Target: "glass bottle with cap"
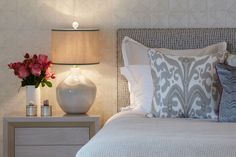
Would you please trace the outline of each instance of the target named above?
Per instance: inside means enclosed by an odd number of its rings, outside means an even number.
[[[30,102],[26,107],[26,116],[37,116],[37,106],[33,103],[35,102],[31,101]]]
[[[49,100],[45,100],[44,99],[43,104],[41,107],[41,116],[52,116],[52,106],[49,105]]]

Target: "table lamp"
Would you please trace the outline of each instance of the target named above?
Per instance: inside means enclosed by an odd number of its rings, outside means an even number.
[[[99,54],[98,56],[99,48],[98,38],[99,36],[99,30],[95,28],[82,28],[78,29],[53,29],[52,32],[51,55],[53,64],[66,65],[80,65],[99,64]],[[69,114],[78,113],[85,113],[89,110],[95,99],[96,95],[96,87],[94,83],[84,76],[83,76],[78,68],[72,67],[70,73],[56,88],[56,92],[57,100],[59,105],[63,111]]]

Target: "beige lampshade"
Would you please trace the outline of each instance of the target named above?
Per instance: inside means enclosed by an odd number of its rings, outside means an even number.
[[[99,30],[97,29],[91,29],[65,30],[53,29],[52,32],[51,50],[52,62],[55,64],[95,64],[99,63],[99,34]]]

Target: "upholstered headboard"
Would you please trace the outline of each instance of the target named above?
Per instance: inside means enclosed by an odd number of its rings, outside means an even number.
[[[129,94],[127,82],[124,78],[120,73],[120,67],[124,66],[122,54],[121,49],[121,44],[124,37],[128,36],[151,48],[160,48],[181,49],[200,48],[223,41],[227,42],[227,50],[233,53],[236,53],[236,28],[189,28],[187,29],[119,29],[117,32],[117,48],[118,46],[117,53],[118,60],[117,68],[118,66],[117,79],[118,92],[117,103],[118,107],[117,108],[119,112],[120,108],[129,105]]]

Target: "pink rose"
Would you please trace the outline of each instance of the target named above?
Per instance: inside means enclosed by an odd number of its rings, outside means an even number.
[[[44,65],[44,69],[47,69],[51,67],[52,62],[50,61],[49,61]]]
[[[51,78],[52,75],[51,70],[52,69],[48,68],[45,73],[45,78],[47,79]]]
[[[22,62],[27,66],[30,66],[28,65],[32,63],[32,60],[30,59],[26,59]]]
[[[12,63],[8,64],[9,68],[15,70],[16,70],[20,67],[22,63],[18,62],[14,63]]]
[[[41,65],[37,63],[32,65],[31,66],[31,73],[35,76],[40,76],[41,74]]]
[[[48,62],[48,56],[40,54],[41,55],[39,55],[37,60],[39,61],[37,62],[43,65],[46,65]]]
[[[30,74],[27,68],[23,65],[21,65],[17,71],[18,75],[19,78],[23,79],[29,76]]]
[[[34,54],[32,58],[33,62],[36,62],[38,57],[36,57],[38,56]]]
[[[54,73],[52,73],[50,68],[48,68],[45,73],[45,78],[47,79],[51,79],[49,78],[55,79],[56,77]]]
[[[53,73],[51,76],[51,79],[55,79],[56,77],[57,76]]]
[[[24,56],[24,60],[21,62],[17,62],[8,64],[8,67],[13,70],[15,75],[21,79],[22,79],[22,86],[30,85],[33,84],[37,85],[37,86],[46,82],[46,79],[55,79],[55,74],[51,72],[51,69],[50,69],[52,62],[48,60],[48,56],[46,55],[41,54],[39,55],[33,54],[35,55],[31,55],[28,53],[27,52]],[[50,86],[52,85],[48,84],[49,87],[52,87]]]
[[[16,63],[12,63],[8,64],[9,68],[14,70],[14,74],[17,75],[19,74],[19,68],[21,67],[22,63],[18,62]]]
[[[50,68],[48,68],[45,73],[45,78],[48,79],[51,77],[51,73]]]

